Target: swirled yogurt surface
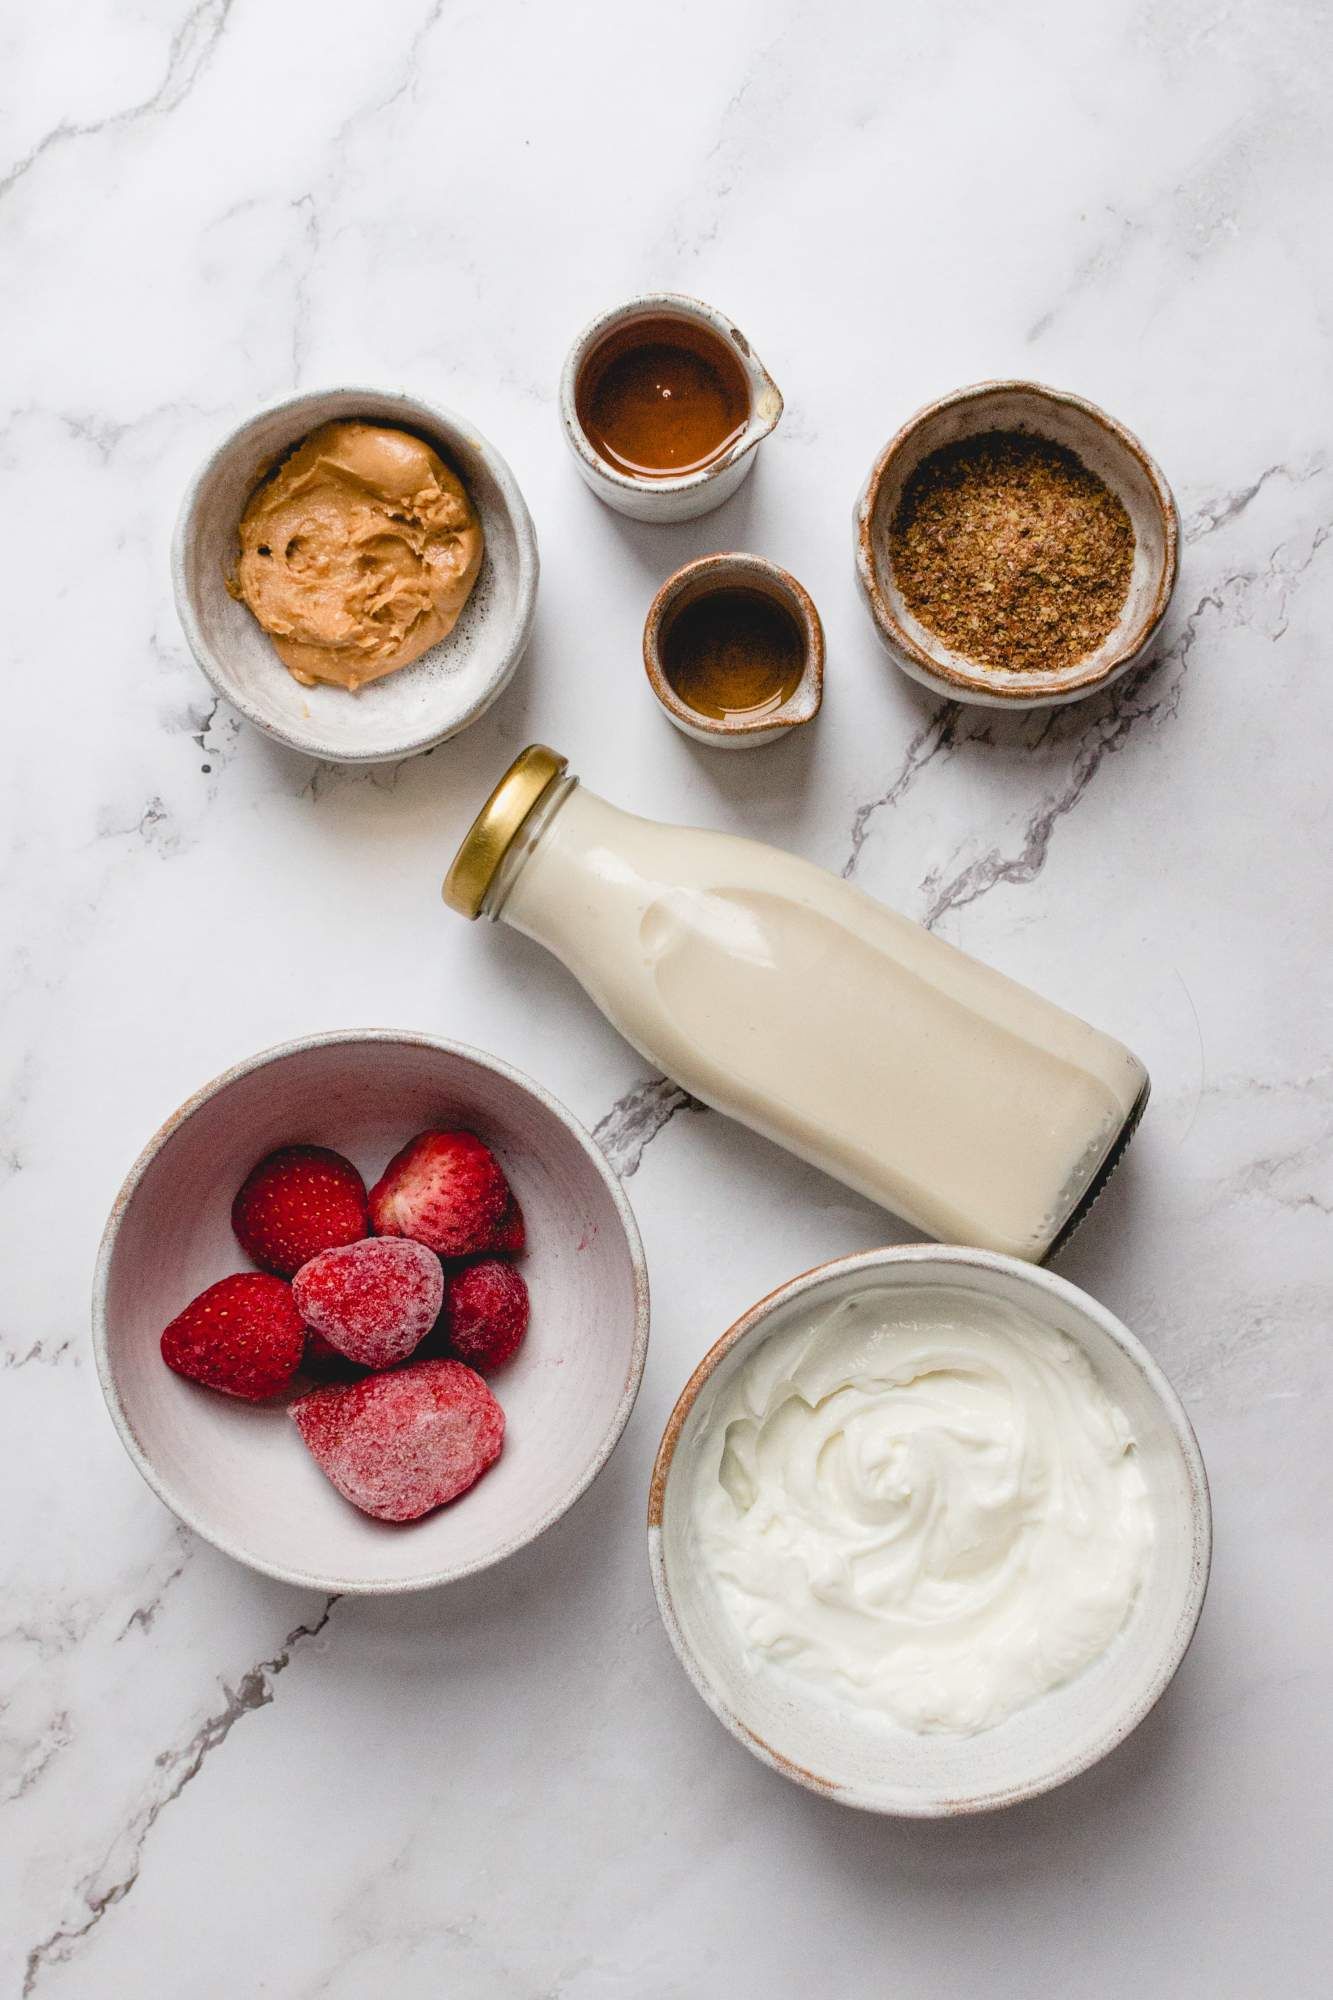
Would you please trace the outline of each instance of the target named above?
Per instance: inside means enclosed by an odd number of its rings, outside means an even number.
[[[693,1459],[689,1538],[756,1670],[791,1675],[912,1730],[976,1733],[1081,1672],[1105,1650],[1123,1625],[1145,1572],[1153,1537],[1151,1506],[1128,1424],[1073,1341],[1017,1309],[969,1290],[871,1287],[766,1340],[717,1390],[704,1416]]]

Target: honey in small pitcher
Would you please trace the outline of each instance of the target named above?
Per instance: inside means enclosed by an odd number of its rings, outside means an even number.
[[[666,315],[654,315],[617,327],[588,357],[576,383],[576,417],[594,450],[615,470],[630,477],[648,479],[677,478],[700,471],[723,456],[743,434],[750,415],[749,387],[741,364],[728,345],[706,326]]]

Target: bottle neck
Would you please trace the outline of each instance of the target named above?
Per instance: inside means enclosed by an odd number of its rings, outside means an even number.
[[[578,786],[578,778],[566,772],[551,782],[509,845],[489,885],[479,914],[494,922],[503,916],[505,903],[517,880],[554,818]]]

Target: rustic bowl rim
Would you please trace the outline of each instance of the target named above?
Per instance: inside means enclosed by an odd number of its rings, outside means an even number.
[[[810,593],[791,572],[766,557],[742,551],[714,552],[688,561],[671,573],[655,593],[645,620],[642,649],[645,671],[654,696],[668,714],[702,736],[731,740],[758,735],[766,738],[813,721],[822,703],[827,648],[821,617]],[[760,576],[780,595],[789,600],[800,624],[804,641],[804,659],[800,677],[791,697],[779,709],[758,718],[741,720],[707,717],[679,698],[666,673],[659,653],[663,624],[682,592],[694,582],[712,577],[722,582]]]
[[[749,341],[731,317],[695,295],[670,291],[641,292],[602,311],[584,325],[567,351],[560,378],[559,407],[567,442],[583,466],[611,487],[635,494],[687,494],[705,487],[751,452],[779,423],[784,407],[781,392]],[[595,451],[577,414],[577,379],[594,348],[620,324],[657,314],[674,315],[707,325],[724,343],[734,347],[749,389],[750,412],[740,436],[726,452],[693,472],[669,477],[640,477],[620,471]],[[757,406],[761,390],[768,395],[768,409],[762,416]]]
[[[994,378],[963,386],[917,409],[899,428],[877,455],[855,507],[854,529],[857,575],[875,623],[891,652],[905,655],[914,674],[940,693],[956,699],[983,697],[990,706],[1022,708],[1080,698],[1110,684],[1144,651],[1162,623],[1178,578],[1181,531],[1177,504],[1162,471],[1135,434],[1102,408],[1076,393],[1021,378]],[[894,613],[882,588],[873,546],[873,524],[880,494],[891,467],[909,441],[926,424],[949,408],[984,400],[1001,393],[1026,396],[1037,410],[1052,405],[1075,409],[1097,425],[1116,447],[1133,459],[1146,477],[1161,523],[1164,546],[1162,564],[1150,604],[1140,620],[1109,659],[1093,672],[1057,683],[1053,675],[1048,689],[1029,681],[1023,688],[1009,687],[983,673],[969,674],[935,659],[923,649]]]
[[[235,1063],[205,1083],[171,1113],[140,1151],[114,1199],[99,1245],[92,1287],[92,1328],[95,1363],[102,1392],[122,1445],[146,1484],[180,1521],[203,1539],[249,1569],[301,1587],[352,1595],[396,1595],[431,1589],[490,1568],[536,1540],[573,1506],[603,1469],[622,1436],[639,1393],[646,1360],[650,1316],[647,1266],[637,1222],[620,1182],[591,1133],[542,1085],[506,1061],[465,1043],[406,1029],[327,1030],[273,1045]],[[619,1218],[633,1274],[635,1323],[626,1382],[609,1425],[582,1474],[537,1523],[481,1558],[418,1576],[368,1581],[325,1576],[269,1562],[235,1546],[180,1502],[140,1444],[125,1407],[110,1357],[107,1294],[118,1237],[129,1208],[148,1170],[172,1136],[209,1103],[247,1075],[316,1048],[367,1044],[415,1047],[453,1056],[505,1080],[539,1103],[575,1138],[602,1180]]]
[[[732,1735],[763,1762],[787,1778],[824,1797],[861,1810],[899,1818],[953,1818],[1005,1808],[1054,1789],[1099,1763],[1140,1725],[1173,1680],[1197,1629],[1208,1585],[1212,1552],[1212,1511],[1207,1474],[1194,1430],[1177,1392],[1149,1352],[1121,1321],[1081,1288],[1045,1268],[994,1252],[960,1246],[927,1244],[881,1247],[834,1258],[794,1276],[749,1307],[705,1354],[685,1384],[667,1420],[651,1473],[648,1508],[649,1564],[659,1611],[676,1656],[699,1695]],[[964,1279],[968,1273],[1001,1274],[1030,1284],[1036,1293],[1057,1298],[1095,1322],[1141,1374],[1159,1402],[1185,1465],[1192,1535],[1191,1575],[1183,1606],[1154,1674],[1137,1701],[1099,1742],[1038,1779],[964,1797],[926,1793],[887,1798],[872,1790],[852,1789],[794,1763],[749,1729],[714,1686],[677,1620],[667,1576],[662,1534],[663,1506],[680,1437],[699,1394],[724,1358],[743,1342],[761,1338],[774,1314],[793,1301],[847,1274],[913,1266],[946,1266]]]
[[[535,528],[522,491],[506,459],[471,421],[452,409],[400,389],[335,383],[285,396],[253,410],[217,440],[188,482],[178,511],[171,544],[170,566],[177,616],[194,661],[216,693],[257,729],[292,750],[327,762],[355,766],[400,761],[439,746],[471,724],[498,698],[510,681],[528,645],[535,616],[540,560]],[[220,655],[205,637],[189,575],[188,556],[204,488],[225,461],[244,447],[252,431],[269,419],[322,405],[334,397],[396,406],[396,413],[375,419],[439,437],[447,447],[464,438],[484,463],[500,495],[503,512],[512,527],[517,555],[515,611],[510,631],[498,661],[481,692],[441,723],[435,719],[390,747],[365,754],[336,749],[315,734],[285,725],[257,704],[232,677]],[[311,419],[310,428],[335,419],[326,415]],[[275,672],[287,672],[275,653]],[[350,420],[356,411],[350,406],[342,413]]]

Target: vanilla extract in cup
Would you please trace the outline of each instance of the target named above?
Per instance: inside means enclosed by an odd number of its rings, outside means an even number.
[[[698,714],[720,721],[754,720],[774,714],[792,698],[801,679],[805,658],[805,638],[793,614],[771,594],[746,586],[723,586],[692,599],[665,625],[659,642],[663,671],[677,697]]]
[[[732,349],[704,323],[659,314],[620,324],[587,356],[575,386],[576,418],[595,452],[618,473],[640,479],[678,478],[699,472],[719,459],[742,437],[750,416],[749,388],[744,370]]]
[[[723,749],[753,748],[778,740],[814,719],[822,703],[825,646],[821,620],[812,599],[794,576],[766,558],[742,552],[724,552],[696,559],[667,577],[650,606],[644,629],[644,665],[652,691],[672,725],[696,740]]]

